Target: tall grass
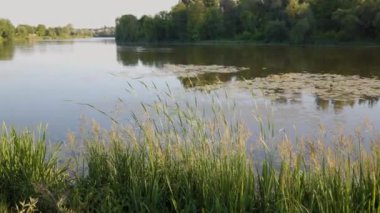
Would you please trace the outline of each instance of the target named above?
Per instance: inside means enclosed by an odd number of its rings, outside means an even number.
[[[134,126],[108,132],[106,136],[97,134],[87,142],[86,159],[88,170],[86,175],[81,176],[78,186],[73,196],[74,203],[81,205],[81,211],[126,211],[154,211],[176,211],[209,211],[248,210],[252,207],[244,206],[251,200],[249,190],[253,190],[253,167],[246,154],[244,129],[239,123],[235,126],[229,126],[223,122],[208,121],[194,117],[190,117],[190,112],[181,111],[178,115],[177,121],[181,120],[177,125],[173,118],[168,115],[156,120],[136,121]],[[166,114],[156,108],[162,114]]]
[[[50,209],[54,206],[49,206],[50,200],[54,198],[53,192],[59,194],[66,180],[66,172],[65,167],[58,167],[58,163],[57,156],[58,150],[52,150],[48,154],[47,145],[44,133],[37,137],[27,131],[18,134],[14,128],[9,130],[3,125],[0,141],[0,202],[3,209],[4,206],[15,207],[21,201],[29,199],[29,197],[40,197],[40,207]]]
[[[13,209],[26,205],[24,201],[39,199],[35,207],[40,210],[70,212],[190,212],[380,212],[380,141],[372,140],[370,149],[365,149],[363,140],[359,133],[349,136],[344,135],[325,141],[324,137],[308,140],[291,141],[285,137],[279,144],[268,146],[273,130],[263,131],[260,141],[266,154],[260,159],[254,158],[247,142],[250,134],[241,123],[221,113],[221,108],[213,107],[211,116],[206,117],[189,104],[175,104],[170,106],[161,101],[151,105],[142,105],[141,115],[132,114],[133,122],[126,126],[116,125],[110,130],[103,130],[94,122],[91,128],[93,133],[78,139],[71,135],[68,144],[84,145],[84,150],[78,149],[67,155],[61,148],[48,153],[44,135],[37,137],[28,132],[8,131],[5,127],[1,137],[0,172],[1,208]],[[71,156],[63,163],[58,161],[58,155]]]

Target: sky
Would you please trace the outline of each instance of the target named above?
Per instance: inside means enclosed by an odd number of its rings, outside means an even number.
[[[0,0],[0,18],[5,18],[10,20],[14,25],[23,24],[35,25],[44,24],[47,26],[61,26],[72,23],[75,28],[94,28],[106,26],[114,26],[115,20],[118,17],[125,14],[132,14],[138,17],[145,15],[153,15],[163,10],[168,10],[178,2],[178,0]]]

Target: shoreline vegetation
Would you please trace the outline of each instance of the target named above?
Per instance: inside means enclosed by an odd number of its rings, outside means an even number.
[[[348,47],[352,46],[363,47],[380,47],[380,43],[377,41],[337,41],[339,40],[333,41],[315,41],[308,43],[300,43],[278,42],[270,42],[250,40],[234,40],[210,40],[188,41],[171,41],[149,42],[145,41],[125,42],[118,42],[118,46],[149,46],[154,45],[152,46],[157,46],[174,45],[172,46],[181,45],[205,45],[203,46],[212,45],[242,45],[263,46],[319,46],[323,47],[334,46]]]
[[[22,24],[15,27],[9,20],[4,19],[0,19],[0,41],[4,42],[17,41],[15,42],[22,41],[33,41],[49,39],[59,39],[80,38],[93,37],[92,31],[88,29],[74,29],[72,25],[68,25],[61,27],[47,27],[41,24],[37,26],[24,25]]]
[[[377,136],[370,140],[365,140],[361,133],[372,128],[364,126],[351,135],[337,133],[336,137],[326,138],[326,129],[322,126],[317,130],[319,137],[297,139],[292,141],[285,135],[278,137],[279,141],[274,141],[274,126],[259,117],[255,117],[260,126],[261,132],[257,140],[253,142],[249,140],[251,133],[241,121],[234,119],[234,115],[224,113],[224,107],[215,103],[212,107],[212,113],[205,117],[197,101],[184,103],[164,101],[165,97],[169,98],[174,96],[169,88],[164,97],[152,105],[141,104],[140,114],[131,113],[131,120],[125,124],[116,123],[108,130],[103,129],[94,120],[83,127],[80,136],[69,132],[65,143],[48,143],[44,129],[34,133],[27,130],[19,131],[3,126],[0,138],[0,211],[49,212],[223,212],[378,212],[380,208],[380,140]]]
[[[165,42],[192,42],[212,40],[226,40],[251,41],[269,43],[308,44],[326,44],[348,42],[378,43],[380,38],[380,2],[370,0],[366,1],[346,0],[335,1],[315,0],[289,0],[285,1],[277,0],[243,0],[239,1],[229,0],[182,0],[169,11],[163,11],[153,16],[143,16],[139,19],[133,15],[124,15],[116,20],[116,40],[118,44],[138,42],[156,43]]]
[[[106,27],[95,29],[76,29],[70,24],[65,26],[57,27],[46,27],[45,25],[41,24],[34,26],[22,24],[15,26],[9,20],[5,19],[0,19],[0,44],[7,42],[13,42],[35,41],[57,39],[87,38],[94,37],[110,37],[114,36],[115,27]]]

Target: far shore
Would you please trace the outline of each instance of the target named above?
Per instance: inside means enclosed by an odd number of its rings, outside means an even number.
[[[347,46],[380,47],[380,42],[376,41],[349,41],[345,42],[341,41],[320,41],[300,43],[278,42],[251,41],[249,40],[204,40],[202,41],[193,41],[195,42],[187,41],[176,41],[154,42],[119,42],[117,46],[135,46],[140,45],[144,46],[155,45],[159,46],[170,45],[242,45],[265,46],[316,46],[314,47],[323,46],[340,46],[344,47]]]

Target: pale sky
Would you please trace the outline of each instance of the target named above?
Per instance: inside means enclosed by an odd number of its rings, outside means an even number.
[[[62,26],[68,24],[73,24],[75,28],[90,27],[114,26],[115,20],[118,17],[125,14],[133,14],[139,17],[144,14],[151,15],[163,10],[168,10],[178,2],[178,0],[0,0],[0,18],[5,18],[10,20],[14,25],[23,24],[37,25],[38,24],[44,24],[48,26]]]

